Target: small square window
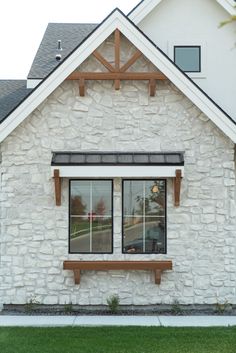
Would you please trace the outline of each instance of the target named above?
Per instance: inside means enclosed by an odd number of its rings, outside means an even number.
[[[187,72],[201,72],[201,47],[199,46],[174,46],[174,61],[175,63],[182,71]]]

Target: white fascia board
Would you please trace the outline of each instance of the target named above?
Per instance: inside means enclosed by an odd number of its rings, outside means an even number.
[[[160,178],[166,178],[170,177],[172,178],[176,176],[176,170],[182,170],[182,176],[184,176],[184,166],[128,166],[53,166],[51,169],[51,176],[54,177],[54,170],[59,170],[60,177],[65,178],[113,178],[117,177],[126,178],[128,177],[133,178],[151,178],[155,177]]]
[[[163,0],[147,0],[143,2],[129,15],[129,19],[136,24],[139,24],[154,8]]]
[[[73,53],[48,77],[44,80],[41,83],[31,94],[27,99],[23,101],[19,107],[14,110],[12,114],[5,119],[0,126],[0,143],[27,117],[61,84],[90,54],[101,44],[113,33],[115,29],[119,27],[119,22],[118,18],[122,16],[119,11],[116,11],[110,15],[96,31]]]
[[[158,5],[164,0],[144,0],[134,11],[130,13],[129,18],[132,21],[137,25]],[[232,16],[236,15],[235,2],[232,0],[215,0]]]
[[[31,94],[0,126],[0,143],[5,138],[47,98],[74,70],[91,55],[94,50],[98,47],[118,28],[129,41],[135,46],[171,81],[204,113],[229,137],[236,143],[236,125],[199,90],[171,61],[159,50],[123,15],[117,10],[110,15],[94,33],[73,53],[46,79],[34,90]]]
[[[236,14],[236,7],[235,9],[236,3],[232,0],[216,0],[231,16],[235,16]]]
[[[37,85],[38,87],[38,84],[43,80],[39,79],[27,79],[27,85],[26,83],[27,88],[32,89],[34,89]]]
[[[236,144],[236,125],[204,94],[200,90],[194,83],[190,80],[159,50],[123,17],[121,18],[122,24],[122,33],[152,62],[161,72],[165,74],[172,83],[181,91],[217,126]]]
[[[227,0],[229,4],[235,8],[236,8],[235,0]]]

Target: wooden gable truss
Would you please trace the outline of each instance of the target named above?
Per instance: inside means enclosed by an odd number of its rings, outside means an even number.
[[[121,66],[121,35],[120,31],[116,28],[114,38],[114,66],[109,63],[103,55],[101,55],[96,49],[93,53],[93,56],[109,71],[105,72],[85,72],[75,71],[70,75],[68,76],[67,80],[79,80],[79,92],[81,97],[85,96],[85,80],[110,80],[114,81],[115,90],[119,90],[121,80],[136,80],[149,81],[149,92],[151,97],[155,96],[156,90],[156,80],[165,80],[168,78],[159,71],[149,72],[136,72],[126,71],[143,55],[141,51],[137,50],[132,56],[125,64]]]

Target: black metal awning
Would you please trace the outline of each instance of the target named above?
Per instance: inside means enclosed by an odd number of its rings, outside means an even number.
[[[182,152],[117,152],[53,152],[52,161],[51,165],[55,166],[113,166],[118,165],[123,166],[127,165],[132,166],[172,166],[184,166],[184,153]]]

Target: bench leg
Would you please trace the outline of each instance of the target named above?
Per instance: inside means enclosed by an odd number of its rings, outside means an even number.
[[[78,269],[74,269],[73,272],[74,272],[74,276],[75,284],[80,284],[80,276],[81,278],[80,274],[80,270]]]
[[[156,284],[160,285],[161,283],[161,279],[162,271],[158,269],[154,271],[155,277],[155,284]]]

